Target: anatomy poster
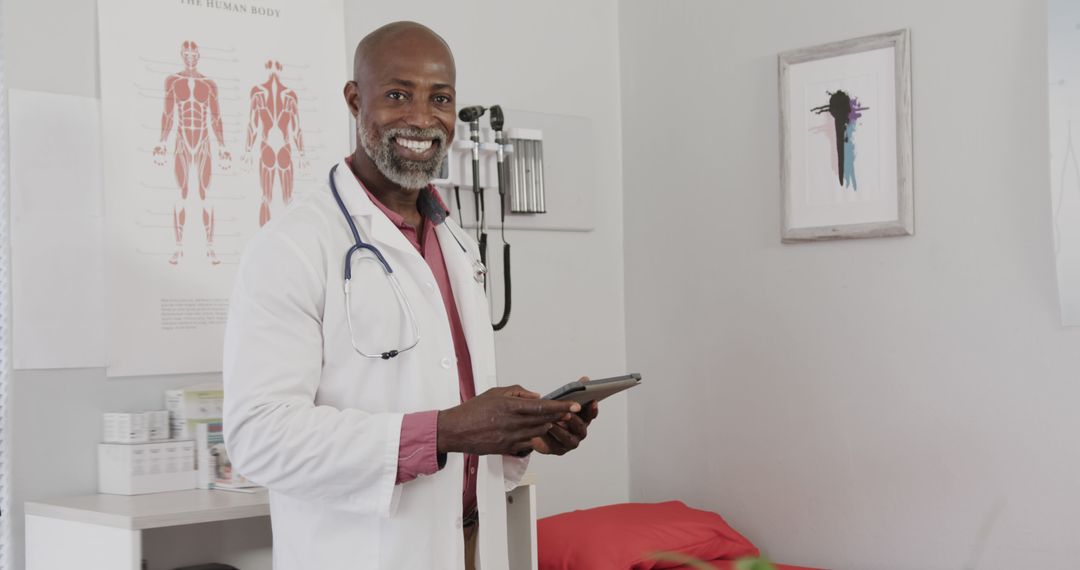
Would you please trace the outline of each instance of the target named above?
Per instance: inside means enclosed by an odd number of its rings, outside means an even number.
[[[1080,326],[1080,4],[1072,0],[1050,0],[1048,4],[1048,30],[1051,179],[1051,212],[1061,312],[1063,325]]]
[[[247,240],[301,194],[318,187],[330,165],[348,153],[349,116],[340,93],[347,77],[341,0],[277,2],[205,0],[99,0],[103,151],[104,157],[109,337],[108,374],[114,376],[221,371],[224,324],[236,268]]]

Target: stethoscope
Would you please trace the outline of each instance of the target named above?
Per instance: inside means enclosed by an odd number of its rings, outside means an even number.
[[[356,352],[366,358],[388,360],[415,347],[420,341],[419,328],[413,310],[396,277],[392,268],[382,253],[376,246],[363,241],[355,224],[336,187],[335,178],[336,171],[339,165],[335,164],[329,171],[329,185],[334,198],[347,223],[354,238],[354,243],[348,250],[344,259],[344,270],[343,274],[346,318],[352,345]],[[352,259],[354,254],[363,250],[370,252],[374,257],[363,256],[361,260],[374,260],[378,262],[389,281],[412,331],[412,341],[403,348],[368,353],[361,349],[356,342],[351,314],[351,295]],[[474,279],[482,283],[487,270],[480,261],[474,261]],[[451,234],[463,252],[468,253],[452,230]]]

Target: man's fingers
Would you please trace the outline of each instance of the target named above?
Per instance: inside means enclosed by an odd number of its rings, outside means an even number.
[[[532,438],[541,437],[547,434],[555,427],[554,424],[547,423],[541,425],[529,428],[522,431],[521,438],[525,440],[531,440]]]
[[[541,433],[547,433],[543,426],[549,426],[559,422],[567,421],[567,417],[573,414],[564,414],[540,415],[520,414],[508,419],[506,425],[508,429],[517,430],[541,430]]]
[[[587,376],[583,376],[579,378],[579,382],[584,383],[588,382],[591,379]]]
[[[520,387],[514,387],[516,388],[510,391],[506,394],[507,396],[523,398],[524,399],[540,399],[540,394],[525,389]]]
[[[560,445],[568,450],[576,449],[580,442],[580,438],[576,436],[576,435],[557,425],[555,425],[546,433],[551,437],[557,441]]]
[[[502,389],[498,388],[492,390],[501,390],[504,396],[524,398],[527,399],[540,399],[540,394],[528,390],[519,385],[514,385]]]
[[[565,430],[580,439],[584,439],[587,435],[587,431],[588,425],[584,419],[578,415],[573,415],[569,421],[565,425]],[[560,426],[560,424],[556,424],[556,428]]]
[[[576,448],[580,442],[579,440],[558,426],[555,426],[544,435],[533,439],[533,448],[541,453],[561,456]]]
[[[595,401],[591,401],[586,404],[583,411],[578,415],[587,425],[598,416],[598,403]]]
[[[531,440],[526,440],[515,443],[510,450],[511,454],[516,456],[521,457],[525,456],[529,451],[533,451],[534,448]]]
[[[542,416],[552,416],[556,419],[560,419],[565,413],[578,413],[581,409],[580,403],[572,402],[568,402],[553,400],[546,400],[538,399],[532,400],[523,398],[519,398],[515,403],[514,411],[519,414],[525,415]]]

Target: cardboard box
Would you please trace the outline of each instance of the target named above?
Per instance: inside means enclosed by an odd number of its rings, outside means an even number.
[[[140,412],[133,413],[111,412],[103,414],[103,441],[109,443],[140,443],[150,441],[146,415]]]
[[[194,464],[195,446],[193,441],[167,441],[161,442],[127,444],[103,443],[98,445],[98,488],[100,493],[127,495],[183,490],[196,488],[196,472]]]
[[[147,428],[149,441],[162,441],[169,440],[171,432],[170,421],[170,416],[168,410],[156,410],[144,412]]]
[[[175,439],[191,439],[195,437],[194,426],[199,423],[206,423],[216,421],[221,421],[223,414],[223,400],[224,392],[222,383],[208,383],[165,391],[166,407],[169,413],[170,429],[170,438]]]

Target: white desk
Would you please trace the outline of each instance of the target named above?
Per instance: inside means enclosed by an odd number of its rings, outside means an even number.
[[[25,503],[26,570],[69,570],[74,567],[89,570],[140,570],[143,556],[142,530],[266,516],[270,515],[266,491],[251,494],[224,491],[188,490],[183,491],[132,496],[105,495],[101,494]],[[511,570],[536,570],[535,489],[531,475],[527,475],[521,486],[507,493],[507,517]]]

